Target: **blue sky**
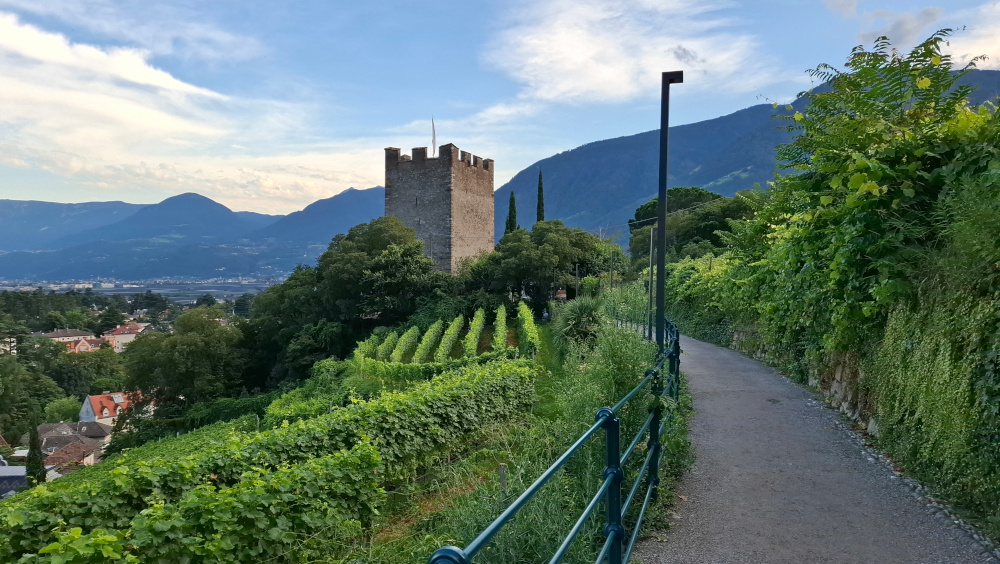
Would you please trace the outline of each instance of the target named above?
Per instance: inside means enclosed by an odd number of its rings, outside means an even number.
[[[148,204],[182,192],[199,192],[235,209],[284,214],[350,187],[369,187],[383,182],[383,147],[430,146],[430,117],[434,115],[438,139],[497,162],[496,188],[534,161],[594,141],[657,128],[660,71],[684,69],[686,83],[673,88],[672,124],[711,119],[763,101],[785,101],[811,85],[804,71],[821,62],[841,64],[853,46],[884,34],[904,49],[942,27],[966,28],[952,36],[951,49],[957,59],[984,54],[992,57],[980,67],[999,68],[1000,2],[952,0],[946,4],[918,4],[909,1],[839,0],[698,1],[692,0],[520,0],[469,2],[220,1],[94,0],[0,0],[0,198],[72,202],[118,200]]]

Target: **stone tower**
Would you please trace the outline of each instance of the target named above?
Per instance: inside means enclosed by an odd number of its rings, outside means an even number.
[[[412,157],[400,154],[400,148],[385,148],[385,215],[398,217],[406,226],[416,229],[416,237],[424,242],[426,254],[435,261],[437,269],[447,272],[454,272],[460,260],[494,248],[494,199],[493,192],[494,162],[460,150],[452,144],[440,146],[437,158],[427,158],[427,147],[413,148]]]

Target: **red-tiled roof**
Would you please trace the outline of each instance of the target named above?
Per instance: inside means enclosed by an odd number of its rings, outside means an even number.
[[[116,417],[119,406],[122,410],[126,410],[132,402],[129,398],[127,393],[123,392],[112,393],[88,396],[85,401],[90,402],[91,407],[97,418],[104,418],[103,411],[105,407],[108,409],[108,417]]]

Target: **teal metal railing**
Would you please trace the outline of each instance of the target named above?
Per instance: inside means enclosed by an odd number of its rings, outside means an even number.
[[[651,401],[650,413],[625,450],[621,449],[621,423],[617,415],[625,405],[645,391],[656,398],[669,397],[676,401],[679,396],[679,334],[675,325],[666,319],[666,339],[653,367],[647,369],[641,382],[612,407],[603,407],[597,411],[594,424],[585,432],[540,476],[485,529],[465,547],[446,546],[438,550],[430,557],[428,564],[471,564],[474,558],[490,541],[575,453],[603,430],[606,458],[602,484],[550,559],[549,564],[560,563],[575,539],[602,502],[605,509],[604,533],[606,540],[596,559],[595,564],[626,564],[630,558],[650,502],[656,497],[661,459],[661,438],[673,412],[664,413],[662,401]],[[623,501],[624,464],[645,436],[648,453]],[[626,515],[644,484],[645,488],[642,504],[632,523],[625,523]],[[631,324],[638,320],[634,315],[619,322]],[[652,335],[642,324],[638,323],[645,335]]]

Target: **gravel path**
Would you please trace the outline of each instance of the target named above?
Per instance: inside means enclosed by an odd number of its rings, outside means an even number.
[[[820,402],[814,394],[788,381],[770,368],[730,350],[683,337],[681,367],[688,376],[695,412],[690,426],[696,457],[695,464],[678,489],[677,517],[669,531],[658,532],[638,547],[636,561],[646,564],[777,563],[857,563],[956,564],[997,562],[969,535],[914,495],[888,467],[870,456],[844,428],[837,413]]]

